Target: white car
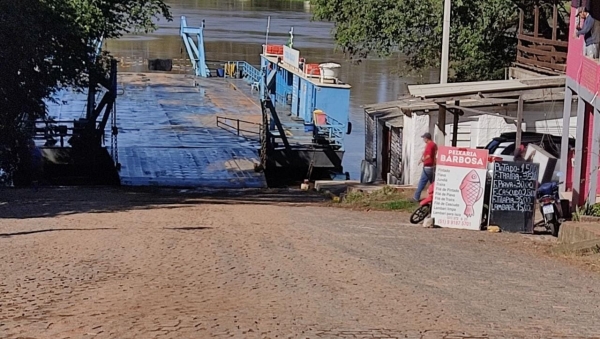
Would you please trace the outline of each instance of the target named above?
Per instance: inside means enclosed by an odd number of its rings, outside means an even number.
[[[514,157],[516,138],[516,132],[510,132],[508,133],[503,133],[498,137],[493,138],[484,148],[489,150],[489,155],[490,165],[488,165],[488,176],[490,176],[492,172],[492,165],[494,161],[514,161]],[[553,135],[530,132],[523,132],[521,144],[525,146],[532,144],[538,145],[550,154],[560,160],[562,137]],[[571,138],[569,140],[569,146],[575,148],[575,139]],[[556,174],[560,172],[559,164],[555,171]]]

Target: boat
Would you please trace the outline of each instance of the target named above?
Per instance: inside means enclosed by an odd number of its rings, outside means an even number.
[[[272,183],[274,178],[287,179],[332,179],[341,178],[348,179],[349,175],[343,172],[344,138],[351,133],[352,125],[349,119],[351,86],[339,78],[340,65],[335,63],[316,64],[302,57],[300,50],[293,48],[293,28],[290,32],[289,44],[280,45],[264,43],[260,57],[260,65],[255,66],[242,60],[224,62],[218,70],[209,70],[203,44],[204,38],[205,22],[199,27],[189,27],[185,17],[181,17],[181,35],[195,73],[199,77],[216,77],[244,79],[262,109],[262,120],[260,132],[260,154],[261,164],[256,168],[266,172]]]
[[[56,94],[54,100],[48,102],[49,120],[36,122],[35,139],[44,154],[46,181],[58,185],[75,185],[92,183],[131,186],[185,187],[204,188],[257,188],[285,186],[306,180],[331,179],[348,179],[348,174],[343,172],[344,137],[352,131],[349,119],[350,86],[339,79],[340,64],[316,64],[302,58],[301,51],[293,48],[291,35],[288,45],[264,44],[258,66],[242,60],[217,62],[216,67],[209,68],[204,47],[204,22],[198,27],[188,27],[186,17],[181,17],[180,33],[193,68],[193,74],[172,72],[172,60],[148,60],[148,72],[139,71],[121,72],[116,59],[112,59],[110,77],[90,85],[87,93],[72,89],[63,89]]]

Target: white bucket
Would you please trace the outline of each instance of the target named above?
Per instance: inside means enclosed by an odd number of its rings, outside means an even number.
[[[337,79],[339,75],[339,73],[341,66],[340,64],[332,63],[324,63],[319,65],[321,76],[326,79]]]

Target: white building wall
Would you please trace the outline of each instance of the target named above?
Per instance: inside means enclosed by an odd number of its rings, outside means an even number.
[[[471,140],[470,147],[474,148],[487,145],[492,139],[502,133],[517,131],[514,123],[507,123],[505,119],[503,118],[490,115],[481,115],[473,123],[473,127],[471,135]],[[525,122],[523,128],[527,127]]]
[[[419,115],[413,114],[411,117],[404,115],[403,140],[403,164],[404,182],[405,184],[416,185],[419,181],[422,170],[422,167],[419,162],[425,148],[425,144],[422,140],[421,137],[424,133],[429,132],[431,133],[433,129],[430,124],[430,119],[429,115]],[[409,140],[411,142],[405,142]]]
[[[413,154],[414,142],[415,138],[412,127],[413,125],[411,117],[404,115],[403,118],[403,129],[402,152],[402,179],[403,183],[410,184],[412,180],[411,168],[413,168],[412,161],[415,157]]]

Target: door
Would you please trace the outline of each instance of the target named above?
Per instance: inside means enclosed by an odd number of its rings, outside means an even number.
[[[299,116],[299,99],[298,101],[299,95],[299,78],[297,75],[293,75],[292,96],[292,104],[291,111],[292,115]]]
[[[304,114],[304,120],[307,122],[312,122],[313,120],[312,114],[315,108],[315,88],[312,84],[305,82],[303,84],[303,87],[305,83],[306,85],[306,92],[302,93],[304,94],[305,107]]]
[[[307,109],[308,109],[306,103],[307,105],[306,98],[307,86],[305,81],[300,81],[300,87],[298,101],[299,105],[299,109],[298,116],[304,118],[305,118]]]
[[[382,125],[382,146],[381,157],[382,161],[381,166],[381,177],[384,182],[387,182],[387,175],[390,171],[391,159],[391,132],[389,127]]]

